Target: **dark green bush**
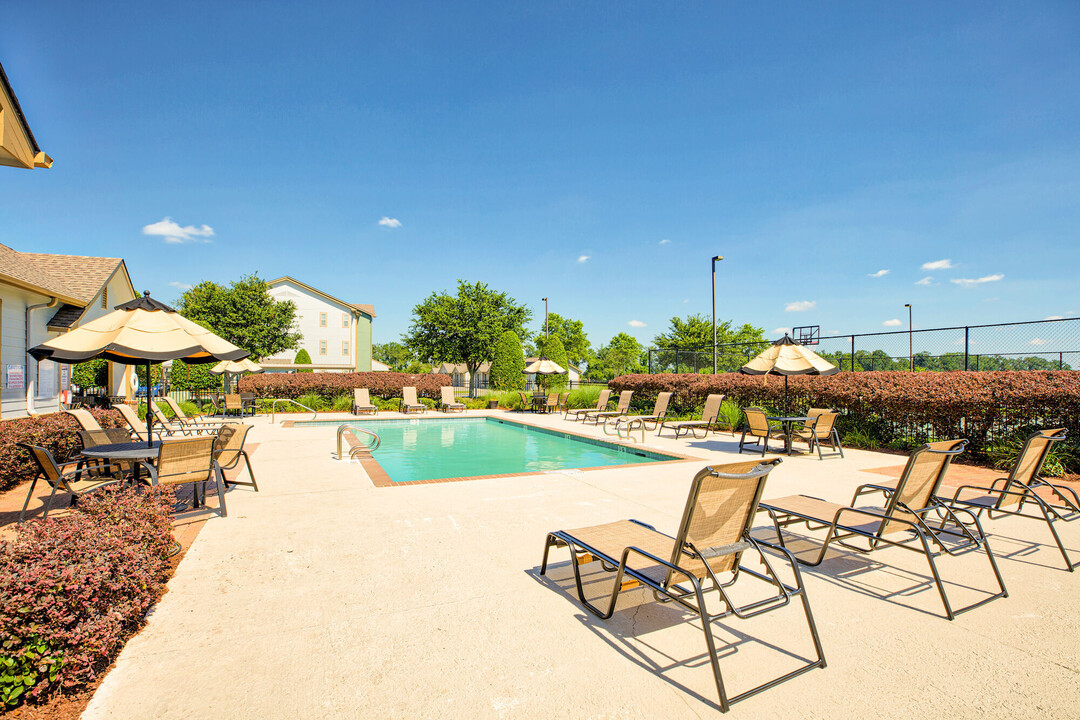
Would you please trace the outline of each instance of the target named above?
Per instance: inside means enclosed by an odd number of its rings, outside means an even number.
[[[526,382],[523,372],[525,365],[525,358],[520,338],[514,331],[508,330],[501,335],[495,347],[489,373],[489,383],[491,388],[497,390],[524,390]]]

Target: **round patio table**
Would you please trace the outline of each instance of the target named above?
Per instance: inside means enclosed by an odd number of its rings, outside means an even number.
[[[133,483],[138,484],[141,466],[140,461],[156,459],[161,445],[161,440],[154,440],[149,444],[145,441],[97,445],[90,448],[83,449],[81,454],[86,457],[106,459],[112,461],[120,460],[133,462]]]
[[[809,417],[793,416],[767,416],[767,420],[781,423],[783,427],[785,435],[785,450],[786,454],[791,455],[793,451],[792,442],[792,428],[795,423],[805,423],[810,421],[814,418]]]

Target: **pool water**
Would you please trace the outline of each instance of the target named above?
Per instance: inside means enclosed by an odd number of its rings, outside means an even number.
[[[492,418],[471,418],[448,420],[359,420],[352,423],[379,434],[382,444],[372,455],[394,483],[424,480],[552,471],[575,468],[588,468],[672,460],[676,457],[634,448],[627,448],[595,440]]]

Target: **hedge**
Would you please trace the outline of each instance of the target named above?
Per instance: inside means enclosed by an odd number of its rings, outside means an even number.
[[[239,382],[240,392],[250,392],[261,398],[297,398],[309,392],[318,393],[328,400],[342,394],[351,394],[354,388],[367,388],[372,396],[387,398],[401,397],[403,386],[414,386],[418,395],[437,399],[440,395],[440,387],[453,385],[451,375],[434,373],[414,374],[383,372],[360,372],[356,373],[316,373],[308,374],[270,373],[244,376]]]
[[[37,473],[37,467],[26,450],[16,447],[16,443],[25,443],[42,446],[49,450],[59,463],[66,462],[83,448],[76,431],[82,428],[75,419],[64,413],[53,413],[46,415],[0,421],[0,492],[32,479]],[[91,412],[103,428],[128,427],[117,411],[93,409]]]
[[[172,540],[171,510],[176,498],[171,488],[142,492],[114,487],[85,495],[71,515],[27,522],[17,527],[15,539],[0,544],[0,708],[47,700],[54,692],[76,690],[94,681],[116,656],[126,640],[140,628],[150,607],[161,596],[169,570],[168,554]]]
[[[791,407],[829,407],[842,412],[844,428],[860,427],[874,432],[885,443],[900,435],[914,435],[920,440],[968,437],[973,451],[979,454],[988,443],[1037,426],[1062,426],[1069,429],[1072,440],[1080,437],[1080,373],[1068,371],[1016,371],[970,372],[844,372],[825,377],[805,376],[789,378],[788,396]],[[780,409],[784,392],[783,378],[726,374],[710,375],[682,374],[623,375],[608,383],[614,391],[635,390],[635,400],[651,402],[659,391],[672,390],[679,408],[701,403],[709,393],[722,393],[741,407],[763,404]]]

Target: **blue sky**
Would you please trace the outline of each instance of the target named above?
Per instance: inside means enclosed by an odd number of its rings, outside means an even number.
[[[408,327],[412,307],[433,291],[453,289],[458,278],[485,282],[532,306],[537,327],[548,296],[551,310],[582,321],[595,347],[624,330],[647,344],[675,316],[711,312],[709,258],[718,253],[717,317],[774,329],[819,323],[824,334],[906,329],[906,302],[914,305],[915,327],[1028,320],[1080,314],[1076,269],[1080,263],[1080,4],[1063,3],[666,3],[646,2],[431,3],[287,2],[85,3],[13,1],[0,28],[0,57],[42,148],[56,159],[52,170],[0,172],[0,241],[20,250],[125,257],[136,286],[169,301],[201,279],[226,283],[252,271],[267,279],[288,274],[346,300],[376,305],[375,341],[395,340]]]

